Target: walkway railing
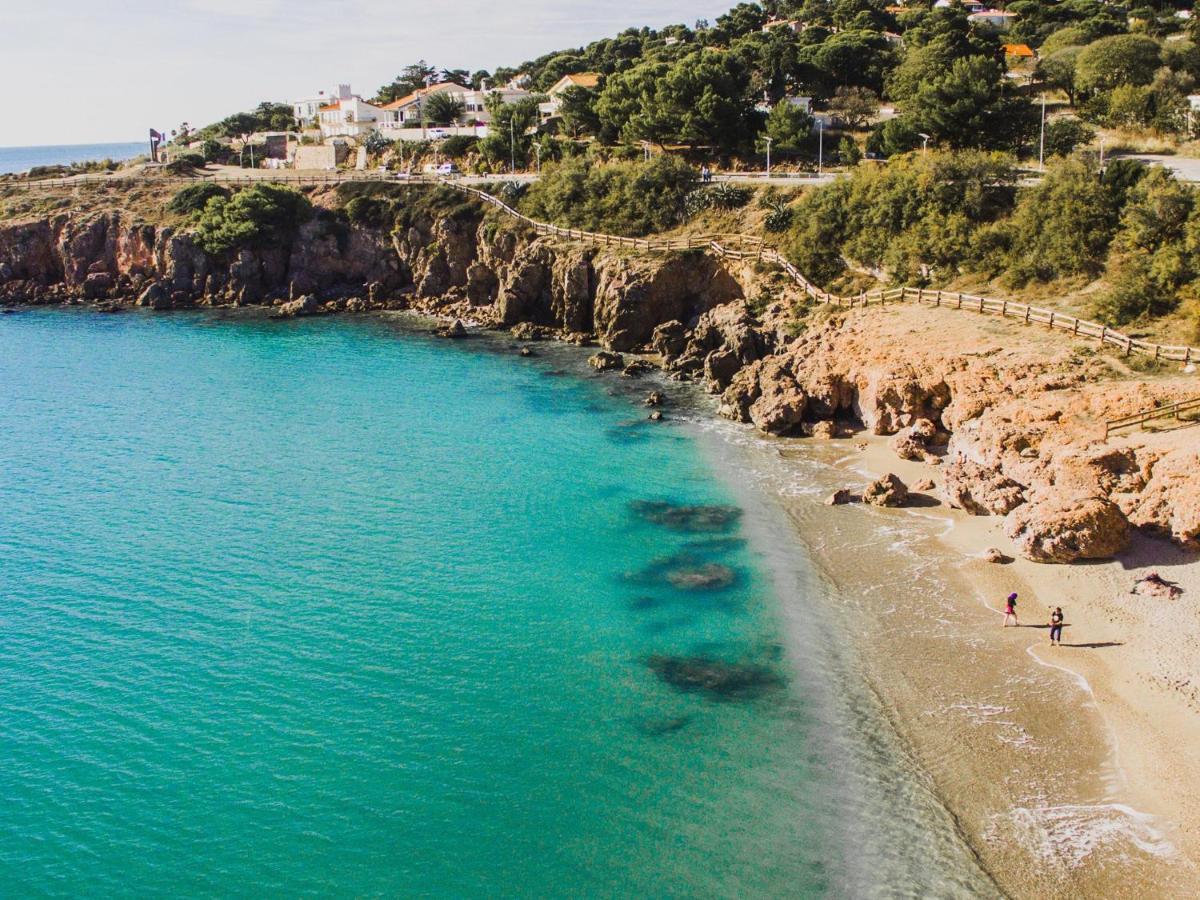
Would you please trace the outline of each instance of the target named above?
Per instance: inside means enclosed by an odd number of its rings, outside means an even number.
[[[1200,349],[1184,345],[1163,345],[1126,336],[1103,325],[1053,310],[1010,301],[986,298],[957,292],[899,287],[843,296],[824,291],[808,281],[798,269],[760,237],[738,234],[706,234],[672,238],[634,238],[561,227],[531,219],[492,195],[458,181],[428,174],[399,178],[393,173],[356,172],[302,175],[272,172],[268,177],[215,175],[207,178],[167,176],[153,178],[86,175],[69,178],[4,183],[36,188],[69,187],[81,184],[101,183],[122,186],[153,184],[189,184],[204,180],[233,185],[269,182],[310,186],[333,186],[347,183],[442,184],[472,196],[531,227],[536,233],[607,247],[623,247],[644,252],[672,252],[700,249],[728,259],[753,259],[777,265],[815,302],[848,308],[909,302],[935,307],[994,314],[1094,339],[1123,351],[1126,356],[1136,354],[1152,357],[1155,361],[1200,362]]]
[[[1105,422],[1105,436],[1106,440],[1114,432],[1140,425],[1144,426],[1147,422],[1159,419],[1172,418],[1181,423],[1194,423],[1200,420],[1200,415],[1196,417],[1185,417],[1184,413],[1193,412],[1200,413],[1200,396],[1166,405],[1149,408],[1133,415]]]
[[[1136,353],[1165,361],[1200,362],[1200,349],[1184,345],[1162,345],[1129,337],[1106,326],[1057,311],[1006,300],[998,300],[954,292],[903,287],[871,291],[849,296],[838,295],[822,290],[807,280],[799,270],[774,248],[767,247],[761,238],[744,235],[699,235],[673,239],[648,239],[620,237],[561,227],[533,220],[485,192],[450,181],[443,181],[449,186],[475,196],[534,228],[537,232],[601,246],[623,246],[650,252],[662,252],[704,248],[723,258],[760,260],[780,267],[815,302],[847,308],[910,302],[933,307],[972,311],[1016,319],[1026,324],[1040,324],[1081,337],[1089,337],[1124,351],[1127,356]]]

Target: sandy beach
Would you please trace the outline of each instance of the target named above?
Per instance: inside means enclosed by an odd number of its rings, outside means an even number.
[[[833,611],[855,652],[860,672],[889,711],[889,718],[1000,890],[1017,897],[1193,897],[1200,889],[1200,756],[1191,751],[1200,735],[1200,709],[1194,672],[1200,670],[1200,563],[1162,541],[1140,538],[1120,560],[1088,565],[1041,565],[1019,559],[994,517],[972,517],[936,502],[931,490],[906,509],[878,509],[860,504],[828,508],[823,501],[835,487],[858,489],[888,471],[910,484],[938,477],[937,467],[898,459],[882,439],[864,436],[832,441],[779,440],[746,434],[741,447],[749,468],[759,467],[758,489],[778,500],[805,548],[833,586],[839,608]],[[1155,570],[1185,591],[1175,600],[1130,594],[1135,581]],[[1054,605],[1063,606],[1067,625],[1061,647],[1049,644],[1048,616]],[[1004,596],[1018,592],[1021,627],[1002,628]],[[999,565],[985,560],[987,549],[998,548],[1009,560]]]

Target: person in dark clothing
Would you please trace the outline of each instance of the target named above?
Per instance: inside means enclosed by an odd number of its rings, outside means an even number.
[[[1056,607],[1050,615],[1050,637],[1051,645],[1061,645],[1061,639],[1064,615],[1062,611],[1061,607]]]

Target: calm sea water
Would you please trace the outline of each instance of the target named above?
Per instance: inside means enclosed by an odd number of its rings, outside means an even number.
[[[148,152],[148,144],[144,142],[131,143],[121,143],[19,147],[0,147],[0,174],[24,172],[35,166],[58,165],[109,159],[120,161],[130,159]]]
[[[638,518],[629,504],[647,498],[706,505],[730,500],[682,431],[655,425],[601,382],[558,372],[547,362],[406,334],[379,322],[279,322],[31,310],[0,318],[0,819],[0,893],[619,896],[822,895],[843,868],[833,794],[810,736],[809,702],[783,659],[770,591],[737,530],[685,534]],[[783,682],[749,698],[685,691],[662,680],[646,663],[655,653],[754,664]],[[665,580],[673,566],[727,565],[737,579],[723,590],[683,590]]]

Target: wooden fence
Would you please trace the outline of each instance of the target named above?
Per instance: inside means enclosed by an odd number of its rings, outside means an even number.
[[[1105,427],[1105,436],[1106,440],[1114,432],[1136,426],[1144,426],[1148,421],[1167,418],[1172,418],[1179,422],[1195,422],[1200,420],[1200,416],[1194,417],[1185,417],[1185,413],[1194,412],[1200,414],[1200,396],[1166,405],[1150,408],[1126,417],[1107,421]]]
[[[149,179],[89,175],[9,184],[35,188],[70,187],[81,184],[100,183],[124,187],[140,184],[189,184],[204,180],[233,185],[267,182],[308,186],[334,186],[347,183],[379,182],[400,185],[443,184],[474,197],[531,227],[536,233],[607,247],[623,247],[642,252],[673,252],[698,249],[729,259],[762,261],[778,266],[815,302],[848,308],[909,302],[935,307],[994,314],[1067,332],[1076,337],[1092,338],[1123,351],[1125,355],[1139,354],[1159,361],[1200,362],[1200,349],[1184,345],[1164,345],[1136,339],[1099,324],[1064,313],[1007,300],[997,300],[957,292],[899,287],[843,296],[824,291],[811,283],[778,251],[767,246],[761,237],[737,234],[708,234],[671,238],[632,238],[561,227],[531,219],[492,195],[455,180],[433,176],[398,177],[388,173],[297,175],[282,174],[265,177],[217,175],[210,178],[171,176]]]
[[[849,296],[841,296],[822,290],[807,280],[798,269],[776,250],[766,246],[761,238],[743,235],[698,235],[674,239],[646,239],[621,237],[565,228],[535,221],[485,192],[455,182],[443,182],[461,191],[473,195],[532,227],[539,233],[605,246],[622,246],[649,252],[662,252],[702,248],[724,258],[760,260],[780,267],[815,302],[847,308],[910,302],[933,307],[972,311],[1016,319],[1026,324],[1040,324],[1081,337],[1093,338],[1124,351],[1126,356],[1136,353],[1164,361],[1200,362],[1200,349],[1184,345],[1162,345],[1129,337],[1106,326],[1057,311],[1006,300],[999,300],[954,292],[903,287],[871,291]]]

